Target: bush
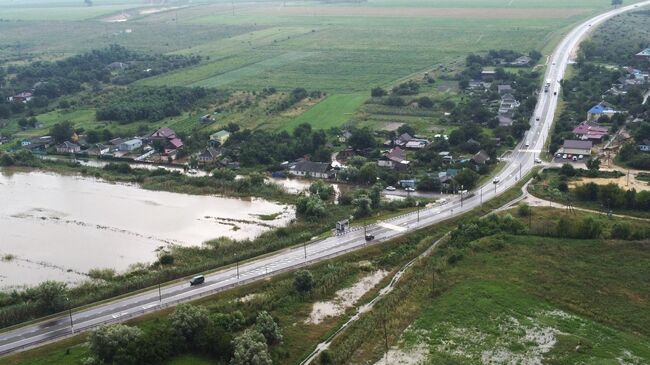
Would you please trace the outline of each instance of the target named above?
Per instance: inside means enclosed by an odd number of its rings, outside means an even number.
[[[120,324],[114,325],[103,325],[91,333],[88,339],[88,346],[90,350],[99,361],[105,363],[109,364],[113,363],[118,364],[139,364],[139,359],[138,352],[143,335],[143,333],[138,327],[132,327]]]
[[[520,204],[518,207],[518,215],[521,217],[528,217],[531,213],[531,209],[529,205],[527,204]]]
[[[302,270],[297,272],[295,276],[293,285],[295,290],[302,295],[312,290],[314,286],[314,279],[312,274],[307,270]]]
[[[256,320],[256,324],[255,326],[256,330],[264,336],[268,344],[276,344],[282,342],[283,338],[279,327],[271,315],[267,311],[263,311],[258,314]]]
[[[268,348],[263,335],[256,331],[249,329],[233,340],[234,354],[230,364],[233,365],[272,365],[272,361],[268,352]]]

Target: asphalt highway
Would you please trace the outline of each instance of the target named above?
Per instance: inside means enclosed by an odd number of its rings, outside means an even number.
[[[192,286],[186,282],[173,284],[120,298],[85,309],[63,314],[57,318],[17,328],[0,334],[0,354],[6,354],[58,340],[76,333],[94,328],[100,324],[117,322],[155,311],[165,307],[288,271],[360,248],[366,245],[387,240],[428,225],[434,224],[471,210],[515,185],[518,180],[529,172],[535,164],[535,159],[543,149],[553,120],[560,91],[560,83],[570,59],[580,41],[587,35],[590,29],[617,14],[650,4],[650,0],[609,11],[580,24],[567,34],[549,58],[545,79],[550,81],[551,85],[547,93],[541,87],[535,112],[531,119],[531,127],[522,141],[512,154],[503,170],[491,181],[466,194],[462,200],[458,197],[443,204],[420,209],[420,211],[393,218],[367,227],[367,233],[376,236],[370,243],[366,242],[363,229],[357,228],[344,234],[310,242],[302,246],[288,249],[244,263],[205,275],[205,284]]]

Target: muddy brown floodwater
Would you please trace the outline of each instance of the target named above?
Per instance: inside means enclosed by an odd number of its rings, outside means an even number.
[[[238,239],[254,238],[266,230],[285,225],[296,216],[293,207],[258,199],[240,199],[211,196],[200,196],[145,190],[133,185],[108,183],[97,179],[35,171],[30,172],[6,170],[0,170],[0,290],[36,284],[48,279],[64,281],[73,284],[86,278],[86,273],[92,268],[111,268],[123,273],[131,264],[156,261],[157,249],[173,244],[187,246],[196,246],[207,240],[222,236]],[[259,215],[277,215],[273,220],[261,220]]]

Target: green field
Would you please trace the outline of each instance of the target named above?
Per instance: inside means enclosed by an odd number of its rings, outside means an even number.
[[[445,281],[453,283],[451,289],[432,302],[403,338],[407,347],[423,342],[427,343],[433,363],[463,360],[469,364],[480,363],[481,357],[487,354],[492,358],[504,356],[521,361],[544,357],[545,363],[564,364],[583,363],[590,364],[615,362],[618,358],[637,359],[638,363],[646,363],[650,358],[650,287],[645,279],[650,261],[647,243],[552,239],[538,237],[510,236],[483,238],[476,243],[475,253],[465,257],[461,263],[445,274]],[[493,249],[499,240],[505,245],[503,249]]]
[[[339,127],[350,120],[358,108],[368,97],[364,94],[337,94],[326,98],[296,118],[284,125],[284,129],[288,130],[292,130],[300,124],[307,123],[318,129],[327,129],[333,127]]]

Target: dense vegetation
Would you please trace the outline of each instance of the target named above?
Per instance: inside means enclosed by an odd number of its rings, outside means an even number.
[[[96,119],[102,121],[117,121],[124,124],[144,120],[154,122],[169,117],[177,116],[197,105],[208,100],[213,102],[225,96],[224,92],[198,87],[189,88],[181,87],[133,87],[126,90],[116,91],[110,94],[96,110]]]
[[[0,69],[0,85],[7,83],[6,87],[0,89],[0,95],[3,99],[0,103],[0,117],[8,117],[14,113],[20,113],[25,107],[20,103],[7,103],[7,97],[20,92],[33,90],[34,98],[30,101],[28,106],[42,107],[47,105],[49,100],[55,99],[61,96],[79,92],[85,89],[97,91],[107,84],[125,85],[137,80],[173,70],[194,65],[200,61],[200,57],[196,56],[166,55],[154,55],[135,52],[121,46],[111,45],[111,46],[56,61],[39,61],[21,66],[11,66]]]

